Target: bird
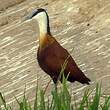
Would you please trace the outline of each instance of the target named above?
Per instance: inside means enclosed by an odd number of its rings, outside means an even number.
[[[39,45],[37,53],[37,57],[38,63],[42,70],[49,75],[52,79],[55,85],[59,81],[61,81],[62,84],[63,76],[62,74],[60,75],[63,65],[65,64],[65,68],[64,68],[63,72],[65,79],[67,76],[67,80],[72,83],[76,81],[82,84],[86,84],[89,85],[91,80],[87,77],[84,74],[81,70],[77,65],[75,61],[66,49],[60,45],[60,44],[52,35],[50,30],[49,21],[49,16],[46,10],[47,9],[39,8],[38,9],[34,9],[29,15],[27,15],[25,20],[35,20],[37,24],[38,22],[39,32]]]

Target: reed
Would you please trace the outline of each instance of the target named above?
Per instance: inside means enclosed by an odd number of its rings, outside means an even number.
[[[16,98],[17,103],[19,107],[18,110],[110,110],[110,96],[105,96],[101,91],[101,85],[99,84],[96,85],[95,91],[93,89],[93,91],[89,89],[88,91],[88,89],[85,91],[81,101],[78,104],[78,105],[73,104],[71,100],[71,95],[69,93],[68,88],[66,82],[66,80],[63,76],[63,84],[60,91],[56,91],[56,90],[51,91],[51,94],[52,98],[50,101],[49,97],[47,101],[44,100],[48,98],[45,96],[45,92],[43,90],[39,90],[38,86],[37,84],[36,91],[36,96],[34,102],[34,108],[30,103],[26,97],[25,93],[24,91],[24,95],[20,101]],[[13,108],[9,105],[7,104],[5,99],[1,93],[0,94],[0,110],[13,110]],[[102,104],[101,100],[102,98],[103,102]],[[94,94],[93,96],[93,92],[96,92]],[[91,96],[92,94],[92,98]]]

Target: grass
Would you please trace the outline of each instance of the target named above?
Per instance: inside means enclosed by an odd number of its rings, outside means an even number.
[[[21,100],[20,102],[15,96],[15,98],[17,102],[19,107],[18,110],[100,110],[98,109],[103,110],[110,110],[110,96],[103,96],[103,94],[101,92],[101,87],[98,83],[96,86],[95,91],[89,90],[88,89],[85,91],[82,99],[77,105],[72,103],[71,99],[71,95],[69,93],[68,88],[66,84],[66,80],[63,76],[63,85],[60,91],[58,92],[55,90],[54,89],[51,93],[52,97],[52,99],[48,99],[46,102],[45,99],[46,97],[44,92],[43,90],[39,90],[38,86],[37,85],[36,92],[36,96],[34,102],[34,107],[32,107],[32,106],[28,100],[25,95],[25,91],[24,94],[24,95]],[[5,99],[1,93],[0,94],[0,110],[13,110],[11,106],[7,104],[6,103]],[[94,95],[93,94],[92,96],[93,92],[95,92]],[[102,101],[103,103],[100,102]]]

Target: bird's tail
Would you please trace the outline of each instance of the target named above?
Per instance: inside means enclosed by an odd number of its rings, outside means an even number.
[[[89,85],[91,80],[87,77],[86,77],[82,71],[80,70],[81,71],[77,73],[79,74],[77,80],[77,81],[83,84],[85,84]]]

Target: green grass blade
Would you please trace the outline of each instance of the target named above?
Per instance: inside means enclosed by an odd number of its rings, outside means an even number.
[[[51,92],[53,93],[52,94],[55,107],[55,110],[59,110],[60,108],[60,106],[61,104],[59,95],[56,90]]]
[[[0,99],[2,103],[4,106],[5,110],[8,110],[6,102],[4,98],[1,93],[0,91]]]
[[[40,109],[41,110],[47,110],[45,108],[45,104],[44,91],[42,90],[40,90],[40,107],[39,105]]]
[[[110,96],[106,97],[105,96],[105,101],[103,105],[101,105],[102,110],[110,110]]]
[[[87,105],[88,101],[88,90],[84,92],[84,95],[82,100],[80,104],[79,110],[84,110],[86,105]]]
[[[38,85],[37,85],[37,87],[36,87],[36,96],[35,96],[35,101],[34,101],[34,110],[38,110]],[[38,83],[37,83],[38,84]]]
[[[98,110],[99,109],[99,105],[101,94],[101,85],[100,87],[98,83],[96,86],[96,90],[95,95],[93,99],[93,102],[91,103],[90,110]]]
[[[69,110],[70,110],[71,106],[71,97],[67,88],[67,84],[66,81],[67,83],[67,78],[64,77],[64,73],[63,75],[63,91],[62,92],[64,104],[66,109]]]

